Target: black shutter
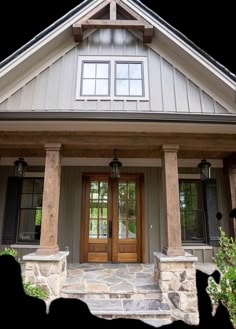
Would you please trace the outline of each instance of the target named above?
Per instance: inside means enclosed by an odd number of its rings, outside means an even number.
[[[8,180],[6,196],[5,209],[4,218],[3,229],[2,240],[2,244],[8,244],[15,243],[16,241],[17,228],[18,212],[20,204],[20,200],[22,187],[22,183],[23,179],[20,177],[8,177]]]
[[[208,179],[210,180],[203,181],[204,201],[205,205],[206,221],[206,225],[208,241],[209,244],[212,245],[218,246],[219,244],[219,222],[216,216],[216,215],[218,211],[218,206],[217,193],[216,180],[214,179]]]

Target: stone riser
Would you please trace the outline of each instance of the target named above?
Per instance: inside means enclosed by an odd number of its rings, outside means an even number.
[[[152,299],[161,300],[162,296],[160,292],[156,293],[146,293],[148,294],[140,293],[100,293],[88,292],[86,293],[82,292],[78,292],[78,290],[71,290],[69,291],[65,289],[61,291],[60,296],[63,297],[68,298],[89,299],[102,299],[106,300],[115,299]]]

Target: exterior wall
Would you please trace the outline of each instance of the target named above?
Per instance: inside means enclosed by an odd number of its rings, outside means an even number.
[[[101,29],[94,33],[84,41],[82,45],[74,48],[30,81],[24,86],[0,105],[0,110],[7,111],[98,111],[155,112],[203,113],[227,113],[229,112],[216,102],[166,60],[151,49],[141,43],[139,40],[126,30],[117,30]],[[147,58],[149,79],[149,100],[108,100],[102,99],[98,100],[76,100],[75,94],[77,74],[78,56],[134,56]]]
[[[81,200],[82,172],[107,172],[107,168],[87,167],[76,167],[70,166],[68,167],[62,167],[61,180],[60,205],[59,220],[59,233],[58,237],[60,250],[66,250],[68,246],[70,251],[68,261],[79,262],[80,246],[79,240],[80,236],[81,206]],[[138,167],[134,168],[121,168],[124,173],[144,173],[144,183],[145,189],[144,193],[145,227],[145,242],[146,262],[153,262],[153,252],[161,250],[162,241],[164,234],[164,224],[163,212],[161,168],[145,168]],[[216,178],[217,182],[218,200],[219,210],[223,215],[222,225],[224,230],[228,233],[228,216],[229,212],[227,208],[227,202],[225,190],[225,183],[222,169],[212,169],[212,178]],[[0,166],[0,234],[2,231],[7,181],[7,177],[14,174],[12,167]],[[189,246],[186,250],[194,255],[199,257],[199,261],[210,261],[212,256],[216,253],[216,249],[208,246],[199,249],[195,247]],[[190,173],[196,173],[196,168],[179,168],[179,172]],[[20,258],[23,254],[27,254],[34,249],[23,247],[18,254]]]

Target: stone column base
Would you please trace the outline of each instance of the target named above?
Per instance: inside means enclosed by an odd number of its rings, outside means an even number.
[[[172,311],[172,320],[181,320],[191,325],[199,325],[199,319],[196,284],[196,276],[195,263],[198,259],[190,254],[186,253],[185,256],[177,256],[169,257],[161,253],[154,252],[155,267],[154,274],[155,280],[159,286],[162,293],[163,300],[168,303]]]
[[[25,268],[24,277],[26,281],[30,281],[34,284],[39,284],[47,290],[49,294],[49,300],[51,300],[60,297],[60,291],[65,281],[67,274],[67,257],[69,254],[68,250],[67,252],[59,252],[53,255],[40,255],[33,253],[23,256],[23,260],[25,263]]]

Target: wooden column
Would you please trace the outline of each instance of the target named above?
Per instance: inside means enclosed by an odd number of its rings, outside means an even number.
[[[179,194],[178,171],[177,154],[179,147],[178,145],[163,145],[162,148],[163,153],[162,158],[162,175],[163,179],[164,201],[164,217],[166,221],[166,239],[165,244],[163,248],[163,253],[169,256],[181,256],[185,255],[184,248],[183,250],[181,239],[180,209],[179,202]]]
[[[228,169],[229,173],[229,182],[230,186],[231,202],[231,209],[236,208],[236,164]],[[232,221],[233,221],[231,227],[233,232],[234,237],[236,237],[236,218],[233,218]]]
[[[40,241],[40,245],[37,250],[37,254],[42,255],[49,255],[58,253],[59,249],[57,244],[58,228],[59,203],[60,187],[61,161],[60,156],[60,152],[61,144],[50,143],[45,145],[46,153],[44,184],[42,212],[41,234]]]

